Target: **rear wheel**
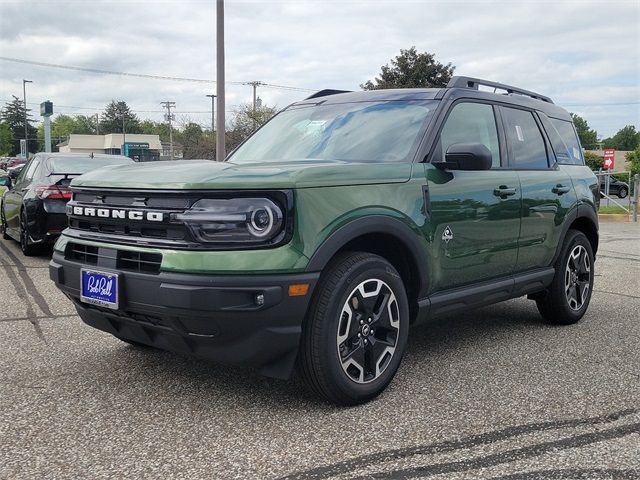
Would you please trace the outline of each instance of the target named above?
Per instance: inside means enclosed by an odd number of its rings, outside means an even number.
[[[26,216],[23,211],[20,218],[20,246],[22,251],[25,256],[29,256],[33,255],[37,253],[37,246],[33,245],[29,243],[30,236],[28,230],[28,225]]]
[[[585,313],[588,307],[593,289],[594,269],[594,259],[591,245],[584,233],[574,230],[569,230],[565,239],[562,252],[555,264],[555,275],[546,295],[536,300],[538,310],[545,319],[551,323],[568,325],[578,322]]]
[[[618,195],[619,198],[626,198],[628,194],[628,193],[627,189],[625,187],[621,187],[619,190]]]
[[[400,363],[407,341],[409,317],[408,303],[403,283],[394,267],[382,257],[367,253],[347,253],[336,258],[321,277],[308,316],[304,324],[300,358],[301,371],[307,385],[319,395],[332,402],[344,405],[352,405],[366,402],[381,393],[391,381]]]

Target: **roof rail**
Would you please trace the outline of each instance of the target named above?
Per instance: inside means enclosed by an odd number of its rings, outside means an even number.
[[[447,88],[469,88],[479,90],[479,85],[491,87],[495,89],[505,90],[509,94],[518,94],[526,96],[549,103],[554,103],[549,97],[530,91],[504,84],[471,77],[459,76],[452,76],[447,85]]]
[[[351,91],[344,90],[328,89],[323,89],[313,94],[306,98],[304,99],[306,100],[332,95],[343,93],[350,93]]]

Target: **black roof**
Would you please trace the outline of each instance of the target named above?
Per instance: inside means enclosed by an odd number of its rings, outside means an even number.
[[[368,101],[431,100],[435,99],[452,100],[460,98],[468,98],[486,100],[508,104],[523,106],[544,112],[548,116],[570,121],[571,117],[566,110],[554,104],[549,97],[527,90],[512,86],[470,77],[453,76],[445,88],[423,88],[389,89],[348,92],[337,90],[323,90],[312,95],[306,99],[292,105],[319,104],[331,104]],[[486,88],[495,90],[487,92]],[[480,91],[480,86],[486,87]]]

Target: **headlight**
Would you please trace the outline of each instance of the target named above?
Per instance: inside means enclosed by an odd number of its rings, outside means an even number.
[[[182,222],[187,225],[196,240],[206,244],[237,244],[242,245],[273,244],[279,242],[284,236],[285,215],[282,208],[273,201],[267,198],[233,198],[229,199],[200,199],[186,212],[172,215],[172,221]]]

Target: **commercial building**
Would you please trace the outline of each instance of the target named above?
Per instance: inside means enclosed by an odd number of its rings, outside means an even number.
[[[123,154],[132,158],[137,161],[150,161],[161,160],[163,150],[161,141],[158,135],[143,134],[125,134],[89,135],[71,134],[67,140],[57,145],[60,152],[79,153]]]

